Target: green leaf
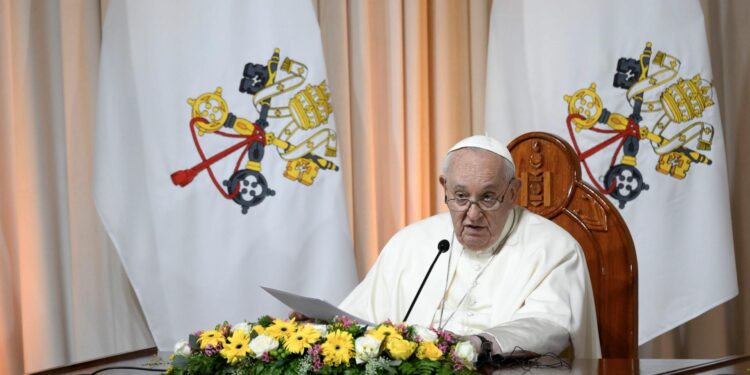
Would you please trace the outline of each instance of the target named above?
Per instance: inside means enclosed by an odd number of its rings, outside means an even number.
[[[265,328],[269,327],[273,322],[273,318],[267,315],[265,315],[259,318],[257,323]]]

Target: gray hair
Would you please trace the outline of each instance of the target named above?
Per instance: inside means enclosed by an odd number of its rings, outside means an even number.
[[[515,177],[515,170],[514,165],[511,161],[499,155],[502,159],[505,166],[504,170],[505,172],[505,180],[508,181]],[[447,176],[448,174],[448,168],[453,155],[457,151],[462,150],[460,149],[449,152],[444,159],[443,166],[443,174]],[[488,152],[492,152],[485,149],[477,147],[466,147],[462,149],[480,150]]]

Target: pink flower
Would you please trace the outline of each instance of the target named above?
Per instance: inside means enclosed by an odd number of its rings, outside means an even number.
[[[450,343],[449,345],[448,343],[444,341],[437,344],[438,348],[444,353],[447,351],[448,351]]]
[[[221,343],[220,342],[217,346],[209,345],[207,345],[204,351],[204,353],[208,356],[213,356],[219,354],[223,347]]]
[[[265,352],[261,355],[260,359],[264,362],[268,363],[272,361],[272,359],[269,352]]]
[[[451,349],[450,354],[451,360],[453,363],[453,367],[454,371],[459,371],[463,369],[464,368],[463,361],[458,356],[454,349]]]
[[[452,333],[445,331],[436,330],[436,332],[442,341],[444,341],[450,344],[455,344],[456,340]]]
[[[314,372],[317,372],[321,370],[323,366],[323,362],[321,356],[320,357],[321,349],[321,344],[317,344],[308,350],[308,354],[312,355],[313,361],[312,368]]]
[[[344,329],[350,328],[354,323],[353,319],[347,316],[337,316],[334,320],[341,324]]]

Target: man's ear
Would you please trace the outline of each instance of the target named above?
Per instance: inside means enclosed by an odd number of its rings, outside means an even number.
[[[445,192],[446,188],[446,179],[444,175],[440,175],[439,180],[439,181],[441,185],[444,189]]]
[[[515,203],[517,200],[522,184],[521,180],[517,178],[514,177],[509,186],[509,195],[510,201]]]

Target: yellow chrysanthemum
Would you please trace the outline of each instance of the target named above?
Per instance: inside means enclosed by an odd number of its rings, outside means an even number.
[[[400,338],[390,337],[386,342],[386,348],[389,352],[392,358],[398,360],[406,360],[412,355],[418,345],[414,342],[413,342]]]
[[[233,364],[252,353],[249,347],[250,337],[243,330],[238,330],[233,332],[232,336],[228,338],[226,343],[220,353],[224,357],[226,358],[229,364]]]
[[[416,357],[420,359],[427,359],[432,361],[436,361],[440,359],[443,355],[443,353],[437,346],[434,342],[421,342],[417,349]]]
[[[265,330],[265,328],[261,325],[255,325],[252,327],[252,331],[256,332],[258,336],[259,335],[264,334]]]
[[[285,349],[291,353],[298,354],[302,354],[304,350],[311,347],[320,337],[319,331],[307,324],[299,326],[293,334],[285,340],[284,345]]]
[[[343,331],[332,331],[326,337],[326,341],[321,345],[322,353],[324,357],[324,364],[332,366],[338,366],[345,363],[348,367],[351,358],[354,353],[354,342],[353,337],[349,332]]]
[[[297,325],[294,318],[288,321],[283,321],[277,319],[273,321],[273,324],[266,328],[264,333],[269,336],[276,339],[284,338],[285,339],[291,336],[291,334],[295,332]]]
[[[368,333],[377,339],[383,341],[389,341],[386,339],[395,338],[401,339],[403,338],[400,332],[391,325],[387,324],[382,324],[376,328],[378,329],[372,330]]]
[[[223,345],[226,341],[224,335],[220,332],[216,330],[203,331],[198,339],[201,350],[205,349],[209,345],[216,347],[221,343]]]

